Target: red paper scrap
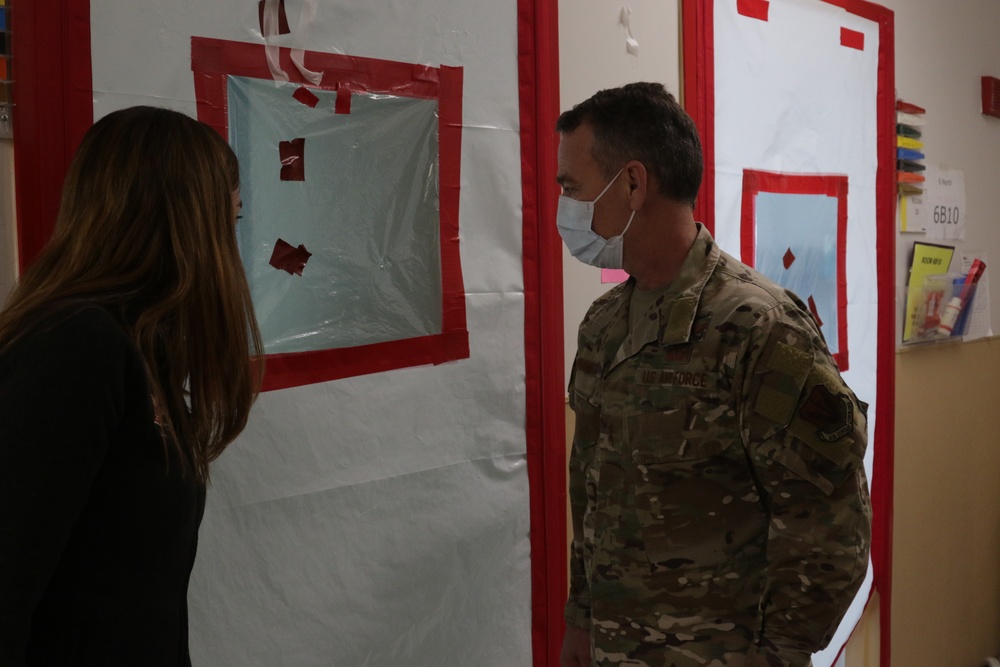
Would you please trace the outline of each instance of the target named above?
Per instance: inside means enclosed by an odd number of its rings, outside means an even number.
[[[739,14],[747,17],[764,21],[768,21],[768,16],[769,4],[768,0],[737,0],[737,10]]]
[[[290,141],[283,141],[279,142],[279,156],[281,163],[280,180],[285,181],[304,181],[304,138],[297,138]]]
[[[864,51],[864,33],[843,27],[841,29],[841,44],[846,47]]]
[[[307,88],[303,86],[298,88],[293,94],[292,97],[301,103],[313,108],[316,107],[320,98]]]
[[[813,316],[818,326],[823,327],[823,322],[819,316],[816,304],[814,299],[811,294],[808,298],[808,305],[809,309]]]
[[[291,32],[289,26],[285,9],[285,0],[275,0],[278,4],[278,25],[271,28],[276,28],[277,32],[265,32],[264,22],[265,0],[260,0],[258,4],[258,14],[260,29],[263,36],[268,37],[275,35],[289,34]]]
[[[787,271],[796,259],[796,257],[789,247],[783,257],[783,266]]]
[[[351,108],[351,92],[346,84],[338,83],[336,88],[337,92],[335,107],[335,114],[350,114]]]
[[[296,247],[292,246],[280,238],[278,238],[275,244],[269,263],[272,267],[285,271],[291,275],[293,274],[301,276],[303,270],[311,255],[302,244]]]

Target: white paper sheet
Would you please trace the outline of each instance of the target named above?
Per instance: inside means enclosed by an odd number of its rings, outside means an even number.
[[[333,0],[313,5],[306,36],[299,30],[270,38],[278,46],[464,69],[460,234],[471,358],[438,366],[417,367],[267,393],[260,398],[245,432],[216,463],[189,594],[193,663],[212,667],[469,665],[499,667],[531,664],[531,587],[525,431],[524,296],[521,256],[521,189],[517,63],[517,2],[486,0],[392,0],[377,3]],[[190,57],[192,35],[263,44],[255,1],[222,0],[212,3],[91,0],[95,118],[133,103],[165,106],[196,115]],[[288,24],[301,27],[302,3],[287,2]],[[353,186],[363,191],[368,182],[359,176]]]

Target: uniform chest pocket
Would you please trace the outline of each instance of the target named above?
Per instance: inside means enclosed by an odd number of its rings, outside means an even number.
[[[752,499],[753,480],[735,428],[724,421],[718,423],[702,422],[703,428],[698,429],[698,419],[690,417],[687,410],[634,416],[629,418],[629,444],[636,516],[650,567],[655,572],[684,570],[718,563],[731,557],[746,542],[745,528],[759,512],[759,507]]]

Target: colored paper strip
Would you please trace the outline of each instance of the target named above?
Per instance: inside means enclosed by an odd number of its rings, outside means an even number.
[[[769,0],[737,0],[737,10],[739,14],[751,18],[768,22]]]
[[[902,148],[897,148],[897,160],[920,160],[925,158],[925,154],[917,150]]]
[[[335,106],[335,114],[350,114],[351,108],[351,92],[348,86],[342,83],[338,83],[336,89],[337,92]]]
[[[924,148],[924,143],[916,139],[901,136],[897,136],[897,147],[918,150]]]
[[[861,32],[849,29],[845,27],[841,27],[841,45],[846,47],[864,51],[864,34]]]
[[[926,170],[926,166],[918,162],[911,160],[897,160],[897,168],[899,171],[918,172]]]
[[[626,271],[618,269],[601,269],[601,283],[621,283],[627,281],[630,275]]]
[[[917,105],[900,100],[897,100],[896,105],[896,109],[897,111],[909,114],[922,114],[927,113],[925,109]]]
[[[926,124],[926,120],[922,116],[908,113],[901,111],[897,111],[897,123],[905,124],[914,127],[924,126]]]

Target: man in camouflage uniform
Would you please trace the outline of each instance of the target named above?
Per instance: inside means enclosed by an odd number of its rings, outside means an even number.
[[[634,84],[601,92],[560,116],[559,181],[563,188],[557,223],[573,255],[598,266],[625,268],[632,277],[594,302],[581,325],[568,396],[577,421],[569,471],[574,540],[561,667],[627,665],[631,667],[805,667],[812,653],[826,646],[866,575],[871,517],[863,460],[866,443],[866,407],[844,383],[810,312],[797,297],[720,250],[707,230],[694,221],[692,211],[702,172],[701,150],[694,124],[660,84]]]

